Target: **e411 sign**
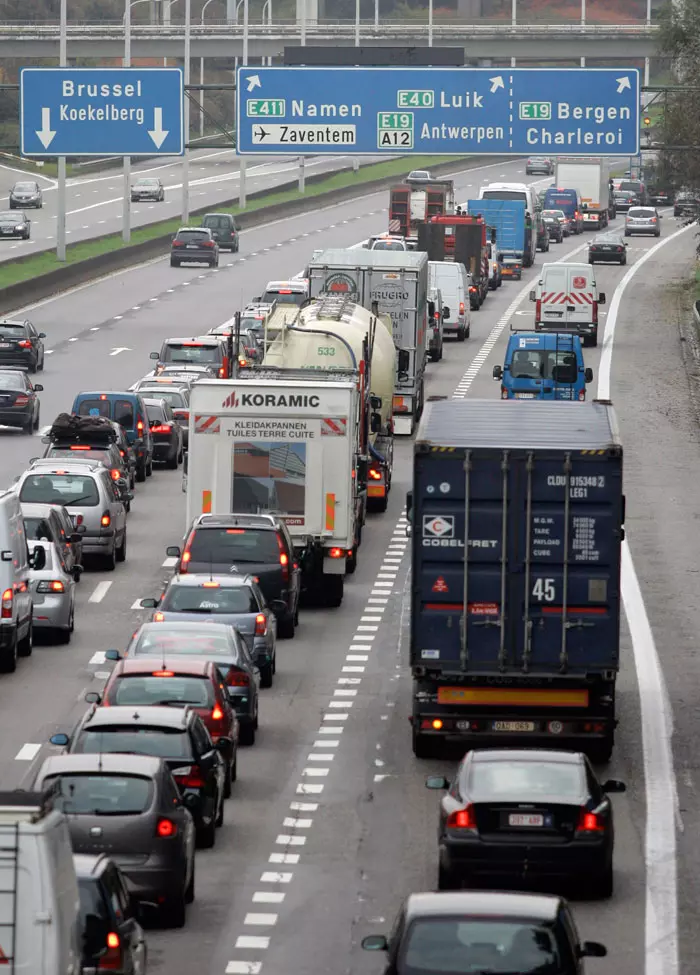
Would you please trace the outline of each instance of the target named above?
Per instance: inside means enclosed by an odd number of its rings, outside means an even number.
[[[602,68],[510,68],[379,68],[247,67],[237,69],[237,153],[242,154],[317,154],[342,152],[353,155],[375,155],[383,151],[443,155],[467,154],[601,156],[636,155],[639,149],[640,81],[638,69]]]

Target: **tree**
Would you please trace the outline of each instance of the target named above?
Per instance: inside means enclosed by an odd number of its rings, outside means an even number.
[[[671,0],[661,12],[660,23],[660,46],[662,53],[671,59],[678,90],[669,91],[661,96],[664,109],[656,141],[667,147],[660,151],[659,166],[677,188],[683,186],[696,191],[700,190],[700,0]],[[672,147],[697,147],[684,149]]]

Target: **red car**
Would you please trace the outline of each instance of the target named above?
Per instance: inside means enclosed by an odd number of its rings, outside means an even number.
[[[197,659],[165,657],[161,660],[150,657],[119,660],[113,670],[101,696],[93,692],[85,696],[87,701],[105,706],[191,706],[201,717],[215,744],[222,739],[230,743],[230,748],[221,753],[227,765],[223,796],[230,797],[232,783],[236,778],[239,727],[235,712],[229,702],[228,695],[214,662]]]

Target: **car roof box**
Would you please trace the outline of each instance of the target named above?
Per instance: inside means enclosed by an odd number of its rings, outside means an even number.
[[[110,420],[104,417],[80,416],[66,413],[62,413],[57,416],[52,425],[48,434],[50,442],[69,442],[84,443],[88,441],[93,444],[108,444],[116,441],[116,432]]]

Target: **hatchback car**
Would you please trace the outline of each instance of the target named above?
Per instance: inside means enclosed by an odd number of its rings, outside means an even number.
[[[40,540],[28,540],[30,555],[39,547],[43,548],[45,553],[45,563],[42,569],[30,569],[30,588],[33,603],[32,620],[33,630],[45,632],[53,638],[56,643],[66,644],[70,642],[74,627],[75,597],[75,585],[83,570],[81,566],[76,566],[70,571],[55,542]]]
[[[153,451],[153,439],[150,432],[145,406],[140,395],[130,390],[123,392],[108,391],[104,392],[82,391],[77,394],[73,402],[71,413],[84,417],[104,417],[119,425],[124,431],[132,449],[136,480],[143,483],[152,473]]]
[[[162,758],[169,768],[177,784],[185,804],[194,817],[198,844],[208,849],[214,845],[216,836],[215,829],[223,823],[224,809],[223,795],[225,774],[224,763],[205,726],[195,711],[191,707],[178,708],[143,706],[137,708],[133,706],[93,707],[79,720],[71,735],[57,733],[51,737],[50,743],[65,748],[68,753],[97,756],[101,754],[146,755]]]
[[[611,232],[599,236],[590,242],[588,246],[588,263],[592,265],[599,262],[610,263],[617,263],[624,266],[627,262],[627,245],[622,236],[619,232]]]
[[[614,831],[610,793],[626,791],[623,783],[611,779],[601,786],[585,754],[540,749],[474,750],[468,753],[459,765],[453,784],[441,776],[428,778],[428,788],[449,790],[441,801],[438,830],[438,888],[453,889],[487,880],[559,882],[571,884],[576,892],[604,898],[612,896]]]
[[[107,754],[74,753],[49,756],[43,763],[37,775],[36,789],[58,786],[61,798],[59,806],[66,815],[73,849],[77,854],[98,854],[106,850],[123,873],[131,896],[137,901],[159,907],[164,917],[172,926],[181,927],[184,922],[185,905],[194,899],[195,873],[195,828],[192,815],[180,797],[178,787],[164,758],[143,754]]]
[[[44,332],[38,332],[29,321],[2,319],[0,323],[0,365],[13,365],[24,366],[32,373],[43,370],[44,366],[45,352],[43,340],[46,336]]]
[[[628,211],[625,220],[625,228],[624,232],[626,237],[636,234],[641,234],[652,235],[656,237],[660,237],[660,223],[661,217],[654,208],[646,207],[631,207]]]
[[[202,366],[213,371],[213,375],[219,378],[228,378],[231,373],[225,336],[206,335],[201,336],[169,338],[163,343],[159,352],[150,352],[150,358],[156,362],[155,371],[156,375],[162,375],[165,367]]]
[[[40,403],[37,393],[43,391],[43,386],[39,384],[33,384],[24,370],[19,368],[0,368],[0,426],[17,427],[29,435],[38,429],[40,421]]]
[[[184,381],[178,381],[170,377],[154,377],[139,381],[133,388],[146,399],[158,399],[163,400],[170,406],[175,421],[181,429],[184,449],[188,447],[189,431],[190,384]]]
[[[112,478],[116,481],[120,478],[126,479],[131,489],[135,486],[136,457],[123,427],[108,418],[100,416],[81,417],[64,413],[57,416],[46,437],[42,438],[42,443],[47,445],[42,458],[59,457],[65,459],[74,458],[78,456],[90,458],[99,462],[110,469]]]
[[[147,960],[146,941],[124,879],[115,863],[105,853],[94,856],[74,854],[73,859],[80,900],[80,927],[82,934],[81,975],[95,975],[102,971],[109,971],[116,975],[145,975]]]
[[[150,429],[153,439],[154,462],[160,462],[170,469],[176,469],[183,459],[183,437],[181,428],[175,420],[172,409],[163,398],[148,398],[144,396],[144,402],[146,407]]]
[[[131,203],[136,202],[150,200],[156,202],[163,202],[165,199],[165,191],[161,180],[157,178],[148,178],[144,177],[137,180],[131,187],[130,193],[131,197]]]
[[[17,213],[10,211],[2,211],[0,214],[0,238],[18,238],[26,240],[30,240],[31,226],[29,218],[23,212]]]
[[[274,609],[285,609],[286,605],[269,608],[254,576],[248,575],[200,575],[187,573],[172,577],[160,599],[148,598],[141,600],[142,607],[154,610],[150,620],[157,622],[184,620],[194,622],[204,617],[234,626],[245,639],[260,673],[261,687],[271,687],[276,667],[276,642],[277,622]]]
[[[224,797],[230,797],[232,782],[237,778],[237,750],[239,734],[239,725],[216,665],[212,661],[182,657],[166,657],[156,661],[149,657],[121,660],[117,662],[101,695],[96,692],[88,692],[85,696],[86,702],[112,706],[126,705],[151,706],[191,706],[200,716],[216,745],[221,748],[226,765],[225,774]]]
[[[234,218],[232,214],[224,213],[210,213],[203,216],[201,226],[210,229],[214,238],[218,244],[220,249],[226,248],[235,254],[239,249],[239,232]]]
[[[298,620],[301,574],[294,552],[292,540],[284,520],[274,515],[231,514],[227,515],[200,515],[193,523],[186,537],[183,550],[176,546],[167,547],[167,556],[179,559],[176,571],[182,574],[207,572],[223,574],[234,572],[254,575],[269,605],[279,607],[282,602],[286,608],[277,610],[278,634],[281,638],[293,638]]]
[[[550,247],[550,242],[549,225],[542,219],[537,219],[536,223],[537,241],[536,245],[538,250],[542,252],[548,252]]]
[[[565,232],[565,223],[568,223],[562,210],[544,210],[542,213],[542,221],[548,229],[550,240],[561,243],[565,235],[568,235],[568,225]]]
[[[18,478],[16,489],[21,502],[62,505],[68,510],[77,530],[81,530],[84,555],[99,556],[107,570],[113,570],[117,562],[125,562],[127,545],[126,510],[118,488],[106,468],[101,465],[91,466],[79,464],[61,463],[59,467],[56,461],[49,459],[36,462]]]
[[[395,921],[391,936],[371,935],[363,938],[362,947],[366,950],[387,952],[384,975],[407,975],[414,972],[452,972],[499,975],[584,975],[584,957],[606,957],[607,949],[598,942],[580,941],[573,915],[566,901],[557,896],[507,892],[478,891],[445,893],[434,892],[412,893],[404,902]]]
[[[34,504],[24,502],[21,506],[27,540],[41,540],[55,542],[69,572],[82,563],[82,533],[76,531],[67,509],[62,505]]]
[[[170,267],[178,267],[185,263],[205,263],[212,267],[218,267],[219,261],[219,247],[210,229],[185,227],[179,229],[173,238],[171,245]]]
[[[42,191],[39,185],[36,181],[19,181],[14,184],[9,194],[9,205],[10,209],[22,209],[30,207],[37,208],[43,208],[43,198]]]
[[[193,657],[214,663],[222,675],[229,701],[236,712],[240,727],[240,742],[244,745],[254,744],[258,723],[258,691],[260,676],[243,637],[232,626],[213,622],[203,625],[202,621],[145,622],[134,634],[124,654],[128,658],[155,658],[161,661],[165,658]],[[106,654],[106,659],[118,661],[123,658],[119,651],[110,649]]]

